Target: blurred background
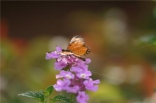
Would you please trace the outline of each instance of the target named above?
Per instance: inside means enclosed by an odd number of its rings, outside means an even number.
[[[1,38],[0,55],[1,59],[0,68],[1,71],[0,76],[0,85],[1,103],[39,103],[34,100],[27,98],[18,96],[17,94],[29,91],[34,91],[43,90],[47,87],[56,83],[55,75],[59,72],[54,70],[54,64],[55,60],[51,60],[49,61],[45,60],[45,54],[46,52],[55,50],[55,46],[58,45],[65,49],[67,46],[71,38],[76,35],[80,35],[85,39],[86,43],[92,50],[90,54],[85,57],[87,58],[91,58],[92,61],[88,68],[93,72],[93,79],[100,79],[101,83],[97,92],[88,92],[90,98],[89,103],[156,103],[156,29],[156,1],[129,1],[125,2],[113,1],[87,1],[83,2],[81,1],[77,2],[71,1],[38,1],[34,2],[30,1],[1,1]],[[58,93],[56,91],[53,96]]]

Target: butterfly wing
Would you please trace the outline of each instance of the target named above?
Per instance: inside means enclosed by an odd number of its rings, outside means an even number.
[[[73,53],[78,56],[84,56],[86,54],[90,53],[91,50],[90,50],[88,46],[85,45],[85,41],[84,40],[81,36],[77,35],[79,36],[74,36],[71,40],[69,46],[68,44],[67,50],[71,51]]]

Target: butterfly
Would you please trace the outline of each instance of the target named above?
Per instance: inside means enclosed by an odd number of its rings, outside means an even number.
[[[85,44],[85,40],[79,35],[77,35],[73,37],[70,42],[66,50],[63,49],[61,53],[59,54],[64,55],[73,55],[83,60],[86,60],[82,57],[85,55],[90,53],[91,51],[91,49]]]

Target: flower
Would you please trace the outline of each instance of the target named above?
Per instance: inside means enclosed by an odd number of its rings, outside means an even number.
[[[48,60],[53,58],[57,58],[61,55],[58,53],[62,51],[62,49],[58,46],[57,45],[56,50],[57,51],[51,52],[46,53],[46,59]]]
[[[70,84],[71,83],[70,80],[67,79],[61,80],[60,79],[56,82],[58,83],[54,85],[55,90],[58,91],[66,90],[66,89]]]
[[[70,71],[66,71],[62,70],[59,75],[58,74],[56,78],[58,79],[59,78],[63,78],[63,77],[67,79],[73,79],[74,77],[74,73],[73,75]]]
[[[80,103],[87,103],[88,99],[89,99],[88,95],[85,94],[85,92],[78,92],[78,97],[77,95],[76,100]]]
[[[69,93],[77,93],[79,89],[79,86],[75,85],[76,86],[70,86],[65,90]]]
[[[48,53],[46,53],[46,59],[57,58],[59,57],[59,55],[55,50],[54,52]]]
[[[90,79],[84,81],[84,84],[87,90],[94,91],[96,91],[98,88],[99,87],[95,84],[99,84],[101,82],[99,80],[93,81],[90,77]]]
[[[60,61],[56,62],[55,61],[54,67],[56,70],[60,70],[64,68],[68,65],[67,60],[66,62],[65,58],[61,59]]]
[[[85,71],[77,73],[77,77],[85,79],[87,79],[92,75],[90,71]]]
[[[64,55],[62,54],[62,50],[58,45],[56,48],[56,51],[50,53],[46,53],[46,58],[47,60],[52,59],[56,59],[56,62],[54,63],[54,67],[56,70],[60,70],[60,73],[56,75],[57,82],[54,86],[54,88],[55,90],[60,92],[62,91],[66,91],[68,93],[72,93],[76,95],[76,99],[78,103],[87,103],[89,96],[84,92],[87,90],[92,91],[96,91],[98,88],[98,84],[101,82],[98,80],[94,80],[90,77],[92,74],[88,69],[88,64],[92,61],[89,59],[85,59],[85,61],[80,58],[77,57],[72,54],[74,53],[70,53],[70,55]],[[68,68],[68,69],[66,68],[67,66]]]

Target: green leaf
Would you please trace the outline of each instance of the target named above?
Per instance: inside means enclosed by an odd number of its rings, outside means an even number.
[[[62,101],[66,103],[73,103],[72,99],[71,101],[70,98],[67,97],[63,95],[58,95],[51,99],[52,102],[55,102]]]
[[[23,96],[35,99],[41,101],[43,103],[44,101],[44,96],[43,91],[35,91],[37,92],[31,91],[30,91],[23,93],[17,95],[19,96]]]
[[[49,86],[49,88],[48,86],[44,92],[44,94],[47,98],[47,96],[50,96],[53,91],[53,86]]]

